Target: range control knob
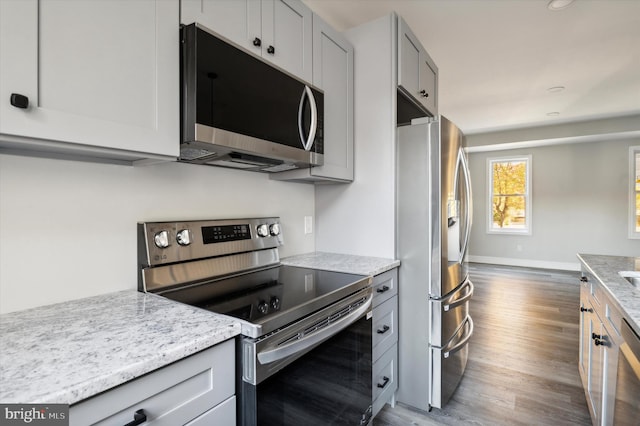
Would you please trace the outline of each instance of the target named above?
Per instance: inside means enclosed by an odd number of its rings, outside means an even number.
[[[179,245],[183,246],[187,246],[191,244],[192,240],[191,237],[191,233],[188,229],[184,229],[179,231],[176,235],[176,239]]]
[[[269,226],[270,235],[271,234],[272,236],[276,236],[280,234],[280,226],[278,223],[274,223]]]
[[[157,232],[154,236],[154,241],[155,245],[159,248],[167,248],[170,244],[169,239],[169,235],[168,231],[164,230],[163,231]]]
[[[261,314],[265,314],[268,312],[269,308],[269,306],[267,302],[265,301],[260,301],[257,306],[258,310]]]
[[[270,300],[270,305],[273,310],[279,310],[280,308],[280,300],[277,296],[273,296]]]
[[[263,237],[265,237],[269,235],[269,226],[266,224],[261,224],[257,226],[257,232],[258,236]]]

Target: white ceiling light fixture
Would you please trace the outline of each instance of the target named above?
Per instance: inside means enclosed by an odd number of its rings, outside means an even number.
[[[561,92],[565,90],[565,87],[563,86],[555,86],[547,89],[548,92],[551,93],[557,93]]]
[[[560,113],[555,111],[554,112],[550,112],[546,114],[547,116],[552,117],[556,117],[560,115]]]
[[[550,0],[547,6],[549,10],[553,11],[557,11],[562,10],[566,8],[573,3],[574,0]]]

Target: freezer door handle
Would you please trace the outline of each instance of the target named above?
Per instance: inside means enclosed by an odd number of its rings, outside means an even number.
[[[464,348],[473,334],[474,328],[473,321],[470,316],[466,316],[465,323],[462,327],[465,327],[465,325],[468,325],[467,329],[467,333],[463,335],[461,339],[450,348],[449,343],[445,349],[444,347],[443,353],[443,357],[447,358],[452,355]]]
[[[467,277],[464,282],[460,289],[449,296],[445,299],[442,300],[443,306],[443,311],[448,311],[461,305],[465,303],[472,298],[474,291],[474,286],[470,279]],[[460,297],[464,290],[466,290],[466,293]]]

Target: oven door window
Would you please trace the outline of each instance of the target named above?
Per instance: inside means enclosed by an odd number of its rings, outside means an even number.
[[[257,424],[262,425],[323,425],[356,425],[367,424],[371,415],[372,391],[371,330],[371,321],[363,317],[349,327],[318,346],[276,374],[257,385]]]

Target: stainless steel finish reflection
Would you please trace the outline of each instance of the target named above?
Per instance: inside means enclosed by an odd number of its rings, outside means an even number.
[[[469,314],[469,302],[473,295],[474,290],[473,283],[467,279],[463,285],[446,297],[441,299],[431,299],[431,326],[432,330],[430,338],[430,344],[434,346],[440,347],[444,346],[451,337],[455,334],[457,330]]]
[[[239,253],[277,247],[283,244],[282,235],[273,235],[262,238],[258,237],[256,233],[257,227],[264,224],[268,226],[280,223],[278,217],[244,219],[167,222],[147,222],[138,224],[139,258],[142,266],[146,267],[210,257],[221,256],[226,254]],[[252,238],[235,241],[230,241],[211,244],[203,244],[202,227],[221,226],[246,225]],[[189,246],[170,243],[176,242],[178,233],[188,231],[191,238]],[[155,235],[163,233],[170,244],[167,248],[158,247]],[[153,238],[156,244],[151,244]]]
[[[277,143],[196,123],[194,127],[195,141],[186,142],[181,145],[181,160],[197,164],[209,164],[218,165],[222,162],[235,163],[242,168],[250,168],[269,169],[274,167],[290,165],[291,168],[306,167],[313,165],[322,165],[324,161],[324,156],[315,152],[303,150]],[[243,153],[252,157],[233,157],[233,153]]]
[[[432,389],[429,396],[431,402],[431,406],[437,407],[441,407],[451,398],[461,379],[467,364],[468,356],[468,342],[473,333],[473,321],[468,317],[445,347],[439,347],[431,346],[430,351],[431,363],[433,367],[433,380],[441,385],[436,389]]]
[[[158,293],[162,294],[164,290],[169,290],[178,285],[185,287],[195,285],[200,285],[203,281],[208,280],[213,276],[223,276],[238,272],[238,268],[245,270],[253,270],[267,267],[276,264],[280,261],[278,252],[276,248],[221,257],[211,258],[182,263],[178,263],[150,268],[141,269],[140,286],[141,291]],[[224,294],[225,288],[219,288],[219,294]],[[225,291],[231,291],[231,287]],[[212,293],[211,297],[217,295]]]
[[[471,193],[469,171],[464,150],[464,134],[443,116],[436,119],[415,119],[411,125],[398,127],[397,162],[397,252],[401,265],[398,276],[403,289],[399,294],[399,378],[398,401],[423,410],[442,407],[446,403],[462,376],[466,367],[469,340],[473,332],[473,322],[469,315],[469,305],[474,291],[465,260],[471,226]]]
[[[258,339],[243,339],[242,346],[243,358],[247,361],[243,365],[243,381],[256,385],[277,372],[331,336],[336,334],[367,314],[371,314],[372,298],[372,289],[368,287],[361,290],[354,294],[327,308],[323,309],[288,327],[283,328],[274,333]]]

